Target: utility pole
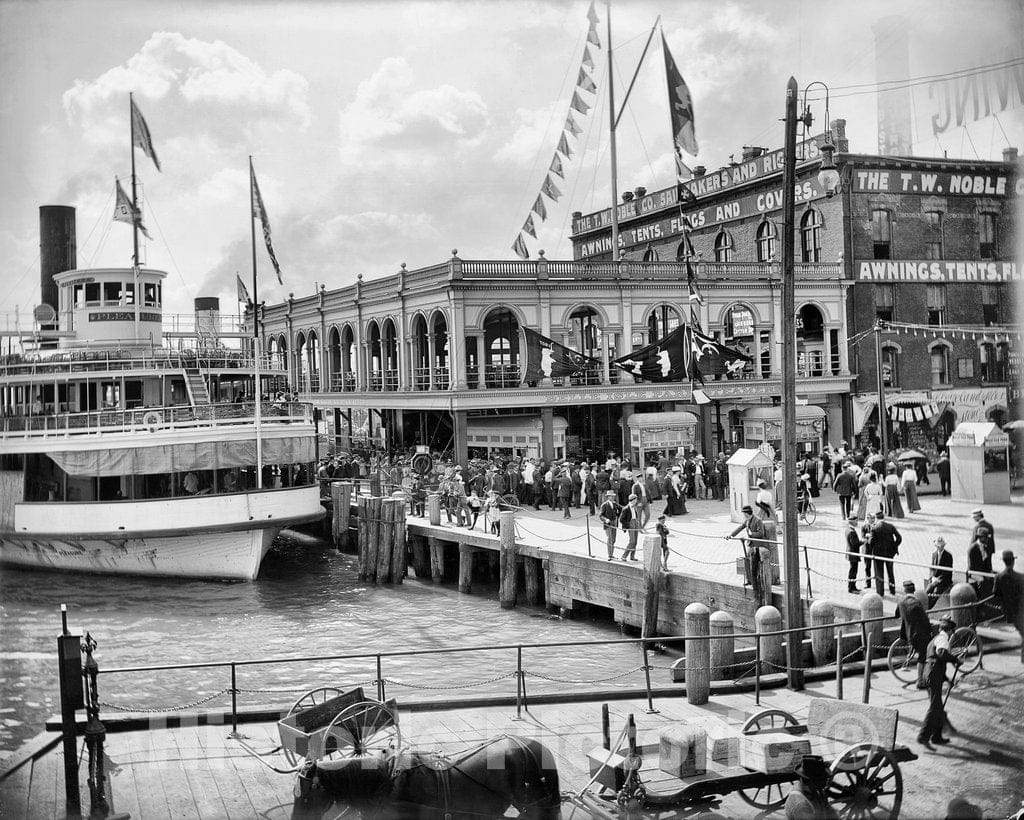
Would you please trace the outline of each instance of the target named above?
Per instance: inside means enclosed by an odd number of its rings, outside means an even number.
[[[881,319],[876,319],[874,326],[876,369],[878,402],[880,449],[882,455],[887,458],[888,450],[888,416],[884,393],[884,379],[882,366],[881,343],[881,335],[883,328],[883,323]]]
[[[794,252],[796,161],[796,133],[798,88],[797,81],[791,76],[787,86],[785,124],[783,191],[784,226],[782,242],[782,272],[781,295],[782,330],[782,437],[784,573],[784,582],[787,629],[802,631],[789,632],[787,638],[788,685],[792,690],[801,690],[805,687],[802,659],[803,628],[803,612],[800,590],[798,533],[795,467],[797,460],[796,425],[796,352]]]

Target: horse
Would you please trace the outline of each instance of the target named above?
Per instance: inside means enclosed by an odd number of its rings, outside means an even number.
[[[310,762],[299,772],[291,820],[323,820],[329,809],[352,810],[363,820],[476,820],[502,817],[511,805],[524,820],[556,820],[561,817],[559,779],[552,753],[539,741],[503,735],[490,739],[468,751],[452,755],[405,748],[393,753],[327,758]]]

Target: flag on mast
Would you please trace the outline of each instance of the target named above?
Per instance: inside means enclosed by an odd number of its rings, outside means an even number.
[[[133,206],[130,199],[117,179],[116,180],[116,199],[113,220],[137,225],[140,231],[147,239],[151,239],[150,235],[143,224],[140,211]]]
[[[526,343],[526,365],[524,375],[525,381],[539,381],[544,378],[558,378],[568,376],[584,376],[588,368],[600,367],[600,360],[578,352],[547,337],[529,328],[523,327]]]
[[[673,137],[677,153],[681,149],[694,156],[698,155],[698,147],[695,135],[693,106],[690,92],[674,61],[662,31],[663,47],[665,62]]]
[[[529,258],[529,253],[521,232],[517,237],[512,247],[517,256],[525,260]]]
[[[158,171],[161,171],[160,164],[153,146],[151,136],[145,119],[132,98],[131,103],[131,109],[133,140],[134,145],[140,147],[143,151],[153,162]]]
[[[267,250],[276,274],[279,284],[283,284],[281,270],[272,245],[271,236],[271,230],[252,164],[250,163],[250,171],[253,202],[253,210],[252,217],[260,219]]]
[[[543,194],[544,194],[554,201],[556,201],[560,198],[562,194],[552,181],[550,175],[546,176],[541,189]]]
[[[245,284],[241,278],[240,275],[236,274],[237,297],[237,301],[244,304],[249,304],[251,300]]]
[[[622,369],[645,380],[655,382],[684,381],[689,376],[691,346],[688,325],[680,325],[663,338],[655,342],[616,359],[611,363]]]

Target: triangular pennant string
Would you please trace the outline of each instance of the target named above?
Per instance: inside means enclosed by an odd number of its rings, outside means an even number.
[[[577,80],[577,87],[587,92],[596,93],[597,89],[593,80],[583,67],[581,66]]]
[[[524,240],[522,234],[518,234],[516,239],[512,246],[513,251],[522,259],[525,260],[529,258],[529,253]]]
[[[574,90],[570,108],[582,114],[586,115],[590,109],[590,106],[585,102],[582,99],[576,91]]]
[[[532,209],[543,221],[547,219],[547,214],[545,206],[541,195],[539,193]]]
[[[555,174],[564,180],[564,175],[562,163],[559,156],[556,152],[553,156],[551,164],[548,171]]]
[[[582,62],[583,65],[591,69],[593,69],[595,66],[594,62],[590,54],[589,45],[585,47]]]
[[[571,112],[568,112],[566,120],[565,129],[575,137],[577,137],[583,133],[582,129],[578,125],[573,117]]]
[[[557,150],[567,158],[571,158],[572,154],[569,148],[567,140],[564,132],[562,132],[557,148]]]
[[[542,193],[546,195],[551,199],[556,202],[562,195],[561,191],[555,186],[551,180],[550,176],[547,176],[542,186]]]

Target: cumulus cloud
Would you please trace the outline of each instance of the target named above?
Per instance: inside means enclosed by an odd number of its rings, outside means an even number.
[[[204,41],[172,32],[157,32],[127,61],[90,80],[79,79],[63,94],[63,105],[70,124],[78,126],[87,140],[99,145],[123,139],[127,92],[133,92],[153,131],[155,121],[161,124],[153,140],[165,140],[181,135],[181,123],[188,123],[191,137],[200,138],[204,132],[223,144],[238,137],[238,131],[268,124],[291,129],[307,129],[311,119],[306,78],[288,69],[269,72],[256,62],[222,41]],[[147,110],[147,103],[160,101],[159,118]],[[194,132],[198,122],[202,131]]]

